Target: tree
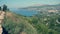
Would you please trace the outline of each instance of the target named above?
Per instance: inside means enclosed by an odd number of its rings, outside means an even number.
[[[1,11],[1,6],[0,9]]]
[[[3,11],[6,11],[7,9],[7,7],[4,3],[3,7]]]

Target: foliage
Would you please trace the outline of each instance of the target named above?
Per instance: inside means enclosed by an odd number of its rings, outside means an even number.
[[[5,20],[6,22],[2,24],[4,28],[8,31],[8,34],[21,34],[23,32],[27,34],[37,34],[37,32],[35,28],[23,18],[26,18],[12,13],[13,16],[11,17],[12,16],[8,17],[7,15]],[[9,11],[8,13],[10,13]],[[7,19],[7,20],[6,21],[6,19]],[[17,21],[17,19],[18,19],[18,20]]]
[[[1,11],[1,6],[0,9]]]
[[[6,11],[7,9],[7,7],[4,3],[3,7],[3,11]]]
[[[30,17],[26,17],[19,15],[16,14],[11,12],[6,12],[9,14],[9,13],[13,15],[8,16],[10,15],[7,15],[6,16],[6,20],[5,18],[6,22],[2,24],[4,28],[8,31],[8,34],[23,34],[21,33],[28,34],[59,34],[60,32],[60,24],[56,22],[57,18],[59,21],[60,15],[59,14],[57,15],[56,13],[48,14],[42,13],[41,15],[40,13],[35,16]],[[48,15],[49,15],[49,16],[48,17]]]

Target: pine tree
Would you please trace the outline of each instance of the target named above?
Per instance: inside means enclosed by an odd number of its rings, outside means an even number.
[[[6,11],[7,9],[7,7],[4,3],[3,7],[3,11]]]
[[[1,6],[0,9],[1,11]]]

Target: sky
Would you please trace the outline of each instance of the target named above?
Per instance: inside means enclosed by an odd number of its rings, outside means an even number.
[[[0,6],[3,6],[1,5],[6,4],[8,7],[13,8],[19,8],[26,7],[34,5],[38,5],[47,4],[51,5],[60,4],[60,0],[0,0]]]

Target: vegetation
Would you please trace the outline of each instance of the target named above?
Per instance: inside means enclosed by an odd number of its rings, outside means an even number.
[[[4,3],[3,7],[3,11],[6,11],[7,9],[7,7]]]
[[[33,25],[31,25],[30,23],[29,24],[25,17],[17,15],[10,12],[7,12],[7,14],[6,14],[6,19],[5,20],[6,22],[2,24],[4,28],[6,29],[6,31],[8,31],[8,34],[21,34],[21,33],[25,33],[25,34],[37,34],[37,32],[36,29],[33,27]],[[7,19],[7,20],[6,19]]]
[[[0,9],[1,11],[1,6]]]
[[[42,11],[37,12],[39,13],[33,16],[29,17],[28,17],[16,14],[12,12],[8,11],[7,10],[6,16],[4,22],[3,24],[2,22],[2,25],[6,30],[8,33],[9,34],[60,34],[60,11],[57,12],[59,13],[55,12],[48,12],[46,9]],[[51,10],[50,8],[49,10]]]
[[[45,15],[46,14],[42,15],[38,14],[38,15],[30,17],[25,17],[11,12],[7,12],[5,21],[7,21],[1,25],[3,25],[3,26],[6,30],[7,32],[8,30],[8,34],[59,34],[60,33],[60,29],[58,28],[60,28],[60,24],[59,24],[55,21],[60,18],[60,15],[54,14],[53,14],[49,16]]]

